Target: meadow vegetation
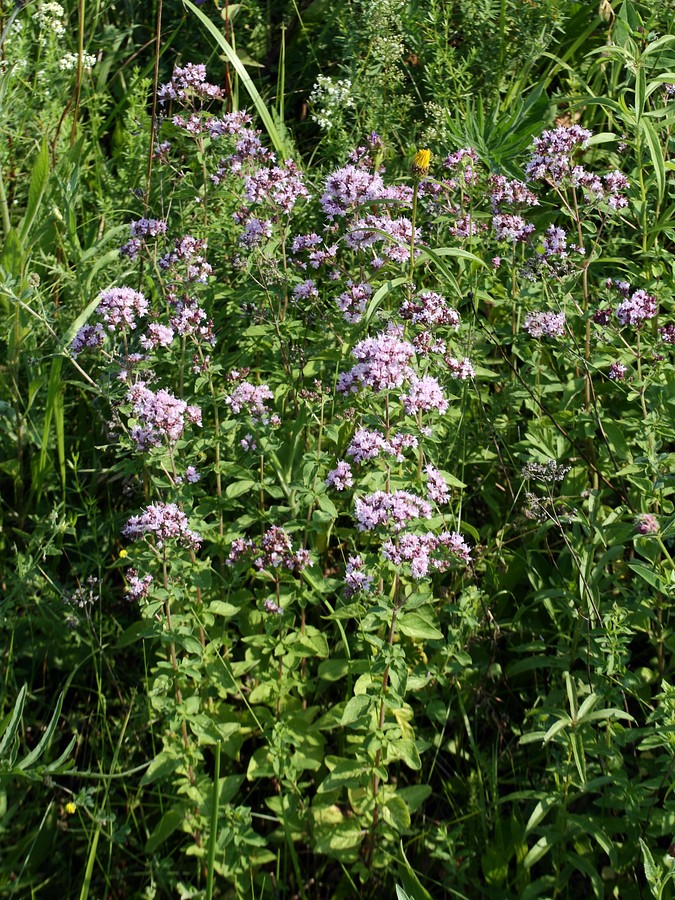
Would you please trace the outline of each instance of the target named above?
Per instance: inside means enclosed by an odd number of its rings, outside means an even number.
[[[670,898],[675,878],[675,618],[675,299],[675,3],[505,0],[381,0],[104,3],[100,0],[3,2],[0,17],[0,647],[0,897],[372,899]]]

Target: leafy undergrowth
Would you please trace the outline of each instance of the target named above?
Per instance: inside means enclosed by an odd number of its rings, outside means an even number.
[[[553,25],[522,71],[505,57],[494,62],[510,84],[486,112],[488,95],[423,124],[429,147],[403,155],[397,141],[414,114],[391,98],[412,96],[395,52],[369,87],[385,105],[334,72],[316,82],[311,109],[317,130],[312,160],[295,152],[292,132],[267,105],[216,18],[187,2],[188,13],[229,64],[223,84],[210,83],[206,64],[181,61],[153,88],[150,71],[136,70],[124,88],[125,112],[108,109],[119,83],[92,76],[106,58],[78,60],[78,82],[88,98],[70,130],[55,98],[67,88],[56,4],[43,4],[29,20],[39,37],[21,50],[47,98],[49,127],[20,185],[18,136],[35,147],[31,109],[17,110],[3,167],[3,317],[2,416],[4,719],[0,720],[0,891],[3,896],[368,898],[669,897],[675,809],[671,793],[675,697],[669,679],[672,658],[674,369],[672,127],[675,117],[675,37],[628,2],[609,13],[602,52],[571,39],[588,15],[574,4],[546,7],[563,36],[547,64]],[[402,3],[376,4],[393,34],[420,41]],[[461,44],[445,55],[459,82],[475,75],[471,54]],[[3,71],[5,89],[20,97],[18,52]],[[377,40],[359,18],[343,61],[353,61],[359,38]],[[113,49],[124,39],[109,21],[104,32]],[[249,111],[235,108],[233,85],[250,100]],[[513,8],[504,2],[501,41],[506,39]],[[441,52],[424,44],[427,75]],[[255,37],[254,8],[238,11]]]

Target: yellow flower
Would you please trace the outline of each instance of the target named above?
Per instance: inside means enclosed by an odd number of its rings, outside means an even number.
[[[413,174],[417,176],[424,176],[428,174],[429,170],[431,155],[431,151],[427,149],[419,149],[414,156],[411,168]]]
[[[121,549],[119,553],[119,558],[123,559],[128,557],[128,551],[125,549]]]
[[[71,801],[72,802],[68,802],[65,806],[65,810],[67,814],[71,815],[75,813],[77,808],[75,803]]]

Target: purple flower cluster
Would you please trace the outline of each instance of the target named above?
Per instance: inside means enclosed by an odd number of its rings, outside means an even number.
[[[473,186],[476,182],[478,177],[476,167],[479,161],[476,151],[472,147],[462,148],[448,155],[442,164],[451,171],[459,171],[463,182],[468,186]],[[455,187],[454,182],[448,186]]]
[[[343,314],[346,322],[354,324],[359,322],[366,309],[367,303],[372,294],[372,287],[367,283],[358,283],[348,280],[346,290],[338,296],[337,301],[338,307]]]
[[[447,355],[444,360],[448,368],[452,378],[458,380],[466,380],[475,378],[475,371],[472,364],[469,359],[465,357],[461,360]]]
[[[238,414],[244,410],[249,414],[254,421],[268,422],[269,418],[269,411],[264,401],[274,399],[274,395],[267,384],[254,385],[246,381],[241,381],[231,393],[224,398],[232,413]]]
[[[381,174],[370,172],[365,166],[349,164],[329,175],[326,181],[324,192],[320,201],[323,210],[329,220],[345,216],[367,202],[380,199],[386,196],[386,190]]]
[[[173,296],[169,297],[171,308],[170,323],[175,332],[181,336],[195,336],[213,346],[215,342],[215,337],[213,333],[213,322],[207,316],[206,312],[201,308],[196,300],[184,295],[180,298]]]
[[[345,571],[345,596],[350,597],[360,592],[369,593],[372,591],[372,585],[373,577],[363,571],[364,564],[360,555],[350,556]]]
[[[512,206],[539,206],[539,201],[535,194],[522,182],[517,180],[510,181],[500,175],[491,175],[487,182],[490,189],[490,201],[494,210],[498,209],[500,205],[504,204]]]
[[[669,323],[660,328],[659,331],[662,342],[670,344],[675,344],[675,324]]]
[[[430,504],[418,496],[406,491],[398,491],[391,493],[378,491],[355,500],[355,515],[360,531],[372,530],[380,526],[389,526],[395,531],[401,531],[409,521],[421,518],[431,518],[432,512]]]
[[[163,389],[154,394],[142,381],[129,388],[127,399],[132,405],[132,413],[141,422],[131,429],[130,435],[139,450],[146,450],[161,443],[164,438],[174,444],[183,434],[186,421],[199,426],[202,424],[201,410],[197,406],[189,405],[176,397],[168,391]]]
[[[547,181],[557,186],[561,185],[572,173],[572,155],[577,148],[585,146],[591,137],[592,132],[577,125],[561,126],[553,130],[545,130],[540,137],[534,139],[534,151],[530,160],[526,166],[525,172],[530,179]]]
[[[144,350],[148,351],[160,347],[168,347],[172,342],[175,334],[173,328],[158,323],[149,324],[145,335],[140,336],[139,341]]]
[[[448,402],[437,379],[431,376],[424,376],[420,379],[417,375],[412,375],[407,393],[401,396],[406,412],[410,415],[414,415],[420,412],[436,411],[442,415],[448,410]]]
[[[356,392],[362,387],[368,387],[378,392],[399,387],[414,374],[409,364],[415,356],[414,347],[408,342],[401,340],[397,331],[381,333],[375,337],[369,337],[359,342],[352,350],[352,354],[359,362],[347,373],[342,373],[338,378],[337,390],[342,393]]]
[[[136,259],[141,248],[143,239],[148,237],[155,238],[161,234],[165,234],[167,229],[167,223],[163,220],[142,218],[130,223],[130,240],[120,248],[120,256],[127,257],[132,260]]]
[[[161,548],[167,540],[175,539],[185,546],[192,547],[198,547],[202,540],[200,535],[189,528],[187,518],[175,503],[158,502],[147,506],[142,515],[130,517],[123,530],[123,535],[133,541],[139,540],[148,535],[154,535],[157,547]]]
[[[518,242],[525,242],[535,229],[534,225],[525,221],[520,215],[504,214],[499,213],[493,216],[492,224],[497,240],[515,243]]]
[[[131,601],[140,601],[148,596],[151,586],[154,580],[152,575],[147,574],[141,578],[135,569],[131,568],[126,571],[125,575],[127,580],[126,592],[126,597]]]
[[[307,279],[293,288],[292,294],[295,301],[317,299],[319,295],[315,282],[311,279]]]
[[[657,534],[659,531],[659,524],[658,519],[654,514],[642,513],[637,516],[635,520],[636,530],[640,535]]]
[[[350,465],[345,461],[338,461],[337,467],[329,472],[325,480],[327,485],[338,491],[342,491],[353,486],[353,476]]]
[[[273,526],[263,534],[258,547],[255,541],[248,539],[236,539],[232,543],[228,559],[228,564],[232,565],[244,556],[250,555],[254,566],[260,571],[264,570],[285,568],[294,573],[299,573],[304,569],[313,565],[308,551],[303,548],[294,551],[291,539],[283,527]]]
[[[184,264],[186,268],[186,280],[192,282],[196,281],[206,284],[212,272],[212,268],[206,260],[204,255],[207,245],[207,241],[203,239],[197,239],[189,235],[175,240],[174,250],[161,257],[159,261],[159,267],[165,271],[173,269],[180,263]]]
[[[222,88],[209,84],[206,80],[206,66],[202,64],[187,63],[184,67],[175,67],[170,83],[160,85],[157,92],[157,98],[162,105],[168,100],[175,100],[185,106],[190,106],[196,98],[200,101],[220,99],[224,96]]]
[[[444,504],[448,502],[449,498],[449,490],[448,485],[441,473],[433,465],[429,464],[424,468],[424,472],[427,478],[427,495],[430,501],[439,504]]]
[[[614,381],[623,381],[628,370],[627,366],[619,362],[614,362],[609,366],[608,377]]]
[[[295,204],[300,198],[309,196],[309,192],[305,186],[302,177],[295,164],[291,160],[287,160],[282,166],[262,167],[255,170],[246,177],[244,190],[247,201],[252,205],[261,204],[271,205],[282,214],[289,215]]]
[[[383,255],[394,262],[403,263],[409,259],[412,233],[412,224],[409,218],[403,217],[394,218],[383,216],[369,215],[355,220],[352,228],[345,237],[345,244],[352,249],[363,249],[379,243],[383,244],[381,251]],[[421,239],[421,232],[416,227],[415,234],[415,244],[419,243]],[[379,268],[381,264],[380,260],[372,262],[375,268]]]
[[[555,313],[547,311],[537,311],[527,315],[523,326],[530,336],[539,339],[546,337],[559,337],[564,334],[565,322],[565,317],[564,313]]]
[[[375,458],[382,453],[393,456],[401,463],[404,459],[403,450],[410,448],[415,449],[418,445],[418,439],[413,435],[399,432],[388,440],[380,432],[361,428],[356,431],[345,453],[352,458],[356,464],[360,464],[367,460]]]
[[[113,288],[103,292],[100,295],[97,311],[101,317],[106,328],[112,332],[119,328],[134,330],[137,325],[137,319],[146,316],[148,312],[148,302],[143,294],[127,287]]]
[[[413,578],[418,579],[425,577],[431,568],[437,571],[446,571],[450,566],[453,557],[467,563],[471,562],[470,549],[463,538],[458,532],[444,532],[437,536],[429,533],[423,534],[404,534],[397,538],[384,542],[381,549],[383,556],[397,566],[408,564]]]
[[[418,324],[433,327],[443,325],[448,325],[456,329],[460,326],[460,316],[455,309],[448,306],[447,302],[442,295],[432,291],[423,291],[413,300],[407,300],[401,305],[400,314],[403,319],[409,320],[413,324]]]
[[[639,325],[645,320],[656,316],[658,309],[656,298],[643,290],[636,290],[631,296],[622,301],[616,311],[616,315],[622,325]]]
[[[94,325],[85,325],[80,328],[71,343],[71,351],[74,358],[85,349],[93,349],[102,346],[105,332],[101,323],[97,323]]]

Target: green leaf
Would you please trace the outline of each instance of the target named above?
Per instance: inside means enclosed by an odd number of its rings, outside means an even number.
[[[159,779],[171,774],[177,769],[181,761],[173,752],[165,750],[157,755],[143,775],[140,780],[140,785],[148,785]]]
[[[0,762],[9,758],[10,750],[14,744],[17,738],[18,727],[21,720],[27,689],[27,685],[24,684],[20,690],[13,710],[10,716],[6,716],[0,729],[3,738],[0,741]]]
[[[395,795],[387,799],[382,809],[383,820],[399,832],[407,831],[410,827],[411,820],[408,808],[403,800],[399,796]]]
[[[401,632],[408,637],[429,640],[443,640],[444,636],[442,632],[437,628],[425,617],[419,612],[404,613],[398,620],[398,627]]]
[[[18,764],[18,769],[25,770],[38,761],[50,744],[56,729],[61,712],[65,692],[61,692],[56,701],[56,706],[49,723],[41,739],[35,748],[22,760]]]
[[[225,491],[226,498],[234,499],[245,494],[251,493],[258,486],[258,482],[249,479],[235,482],[228,485]]]
[[[415,900],[432,900],[431,894],[424,888],[415,872],[407,859],[403,846],[402,840],[399,844],[399,859],[398,874],[409,897]]]
[[[43,140],[31,173],[26,211],[20,229],[20,240],[24,243],[36,217],[47,183],[49,175],[49,154],[46,140]]]
[[[370,709],[372,702],[371,696],[365,694],[361,694],[350,699],[346,705],[340,721],[341,726],[348,725],[354,723],[365,715]]]
[[[421,762],[418,750],[414,741],[410,739],[403,739],[399,738],[388,743],[386,749],[386,762],[390,762],[394,760],[402,760],[410,768],[417,771],[421,768]]]
[[[317,792],[319,794],[341,789],[344,787],[354,788],[361,785],[366,770],[362,764],[348,760],[341,760],[334,766],[329,774],[318,787]]]
[[[214,600],[208,605],[208,612],[227,618],[231,618],[240,612],[240,607],[226,601]]]
[[[628,561],[628,567],[633,571],[642,579],[657,590],[663,590],[666,586],[664,579],[656,572],[652,566],[640,561]]]
[[[645,876],[653,892],[658,896],[657,892],[660,885],[661,877],[660,871],[656,865],[652,854],[648,846],[640,836],[639,841],[642,853]]]
[[[180,826],[184,817],[182,810],[171,808],[163,815],[158,824],[146,842],[145,849],[145,854],[153,854],[158,847],[167,840],[172,833]]]
[[[663,199],[665,193],[666,179],[665,167],[662,149],[660,144],[659,139],[653,126],[649,120],[643,118],[640,122],[640,128],[646,141],[648,147],[657,185],[659,201]]]
[[[21,273],[24,261],[24,249],[18,233],[13,227],[8,233],[0,257],[0,267],[8,274],[18,277]]]

